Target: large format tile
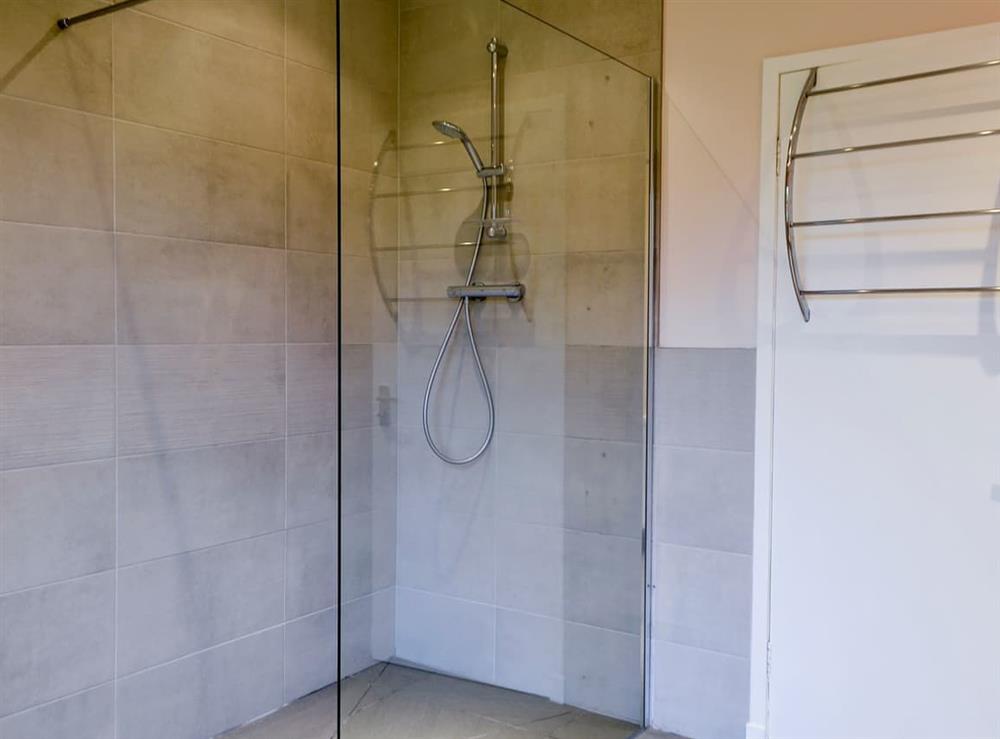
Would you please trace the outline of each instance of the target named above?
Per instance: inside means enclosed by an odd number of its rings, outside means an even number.
[[[275,438],[284,432],[285,377],[283,348],[278,345],[223,345],[217,346],[179,345],[175,346],[136,346],[119,348],[118,380],[119,384],[118,415],[119,449],[122,454],[133,454],[195,446]]]
[[[565,699],[568,704],[634,722],[639,721],[642,715],[642,701],[641,640],[639,636],[569,623],[565,632],[567,681]]]
[[[333,254],[337,251],[338,235],[338,219],[337,168],[333,165],[288,156],[286,166],[287,188],[287,229],[289,249]],[[357,207],[359,203],[348,199],[344,205]]]
[[[287,532],[285,603],[286,618],[290,619],[333,607],[337,601],[337,530],[335,521],[326,521],[292,529]]]
[[[445,464],[431,451],[421,428],[400,427],[397,438],[398,442],[399,467],[404,473],[398,481],[399,506],[402,511],[423,511],[425,516],[441,513],[486,516],[492,515],[495,505],[501,505],[502,496],[497,496],[497,448],[492,446],[476,461],[460,466]],[[449,454],[458,455],[472,452],[482,443],[483,432],[464,429],[434,427],[432,431],[435,442]]]
[[[0,219],[46,224],[111,230],[113,222],[113,181],[112,124],[108,119],[10,98],[2,98],[0,102],[0,161],[4,162],[0,177]]]
[[[282,592],[285,535],[278,533],[124,568],[119,573],[118,636],[118,673],[124,675],[281,623],[283,611]]]
[[[288,152],[293,155],[330,163],[336,163],[338,150],[337,123],[337,82],[334,74],[289,61],[287,68],[287,122]]]
[[[109,681],[113,676],[115,652],[114,641],[115,578],[113,573],[103,573],[85,578],[0,597],[0,683],[4,688],[0,695],[0,716],[21,710]]]
[[[747,554],[752,553],[753,517],[753,453],[677,447],[656,447],[654,451],[654,488],[656,539],[661,542]]]
[[[288,342],[303,342],[328,343],[337,341],[337,261],[334,256],[307,252],[289,251],[287,272]]]
[[[91,739],[115,739],[114,686],[107,683],[99,687],[28,710],[0,720],[0,739],[51,739],[55,737],[76,736]]]
[[[114,349],[110,347],[71,346],[67,347],[0,347],[0,385],[5,391],[0,397],[0,467],[8,468],[107,458],[114,454]]]
[[[396,656],[404,661],[476,680],[489,681],[493,676],[494,607],[402,587],[397,587],[397,611],[402,617],[397,619],[395,628]]]
[[[745,659],[656,640],[653,644],[654,666],[653,725],[684,736],[708,739],[735,739],[744,736],[748,710],[749,682],[749,661]]]
[[[337,680],[337,610],[333,608],[290,622],[285,627],[285,701],[291,701],[333,683]]]
[[[392,658],[396,654],[394,629],[396,624],[396,592],[394,587],[342,604],[341,627],[343,640],[341,654],[341,669],[343,675],[352,675],[378,662]]]
[[[118,341],[122,343],[202,343],[283,342],[285,334],[285,267],[282,253],[272,249],[123,235],[118,237],[117,268]]]
[[[292,527],[329,519],[336,515],[337,497],[337,435],[336,431],[311,435],[292,436],[287,439],[287,476],[286,525]]]
[[[315,67],[331,72],[336,72],[336,53],[337,35],[336,0],[298,0],[287,4],[286,17],[287,26],[286,41],[287,45],[286,52],[288,58]],[[352,8],[352,14],[356,11]]]
[[[142,13],[124,13],[115,17],[115,113],[119,118],[277,151],[282,150],[284,97],[283,66],[280,58],[158,20]],[[243,10],[231,6],[229,15],[240,16]],[[148,63],[151,58],[157,59],[156,65]]]
[[[644,449],[638,442],[613,442],[567,437],[501,433],[497,435],[497,486],[505,492],[497,500],[498,516],[514,521],[542,524],[598,533],[637,537],[641,536],[644,489]]]
[[[341,571],[340,575],[343,601],[350,601],[390,587],[396,583],[396,507],[382,507],[375,510],[343,517],[342,534],[343,538]]]
[[[23,0],[0,4],[0,75],[2,92],[17,97],[22,97],[95,113],[108,114],[111,110],[111,27],[108,23],[85,24],[75,29],[73,34],[62,34],[54,29],[53,9],[49,0]],[[69,0],[60,4],[58,11],[61,16],[71,16],[92,10],[92,4],[84,0]]]
[[[664,544],[656,544],[656,593],[654,617],[654,638],[744,657],[749,657],[751,610],[752,563],[750,555],[737,554]]]
[[[284,161],[282,155],[118,121],[116,129],[117,225],[119,231],[282,248],[284,244]]]
[[[267,713],[283,704],[282,677],[282,655],[283,629],[278,627],[120,680],[118,697],[119,715],[119,736],[131,739],[203,739]]]
[[[669,348],[656,350],[655,443],[664,445],[747,451],[753,451],[755,380],[755,354],[753,349],[680,349]]]
[[[109,344],[113,342],[115,317],[114,300],[114,239],[110,233],[14,224],[0,224],[0,344]]]
[[[282,54],[284,21],[283,14],[285,3],[280,0],[217,0],[209,3],[186,0],[160,0],[154,4],[146,6],[142,11],[200,31],[278,54]]]
[[[112,568],[115,564],[115,471],[113,462],[109,460],[11,471],[0,474],[0,593],[76,577]]]
[[[337,428],[337,346],[332,344],[303,344],[287,346],[287,406],[289,434],[309,434],[332,431]],[[347,406],[347,398],[345,392],[345,417]],[[349,370],[345,363],[345,373]],[[345,421],[344,428],[349,427]]]
[[[285,448],[281,440],[225,445],[124,458],[120,459],[118,472],[119,562],[124,565],[255,536],[284,528]]]

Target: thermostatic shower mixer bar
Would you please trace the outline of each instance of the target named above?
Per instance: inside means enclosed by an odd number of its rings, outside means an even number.
[[[1000,58],[958,66],[825,88],[816,88],[818,69],[811,69],[800,94],[794,113],[787,144],[784,177],[784,221],[787,255],[792,286],[804,321],[809,322],[811,314],[808,298],[814,296],[912,295],[921,294],[966,293],[1000,293],[1000,285],[980,285],[928,287],[886,287],[809,290],[803,287],[798,265],[794,229],[965,217],[1000,215],[1000,208],[989,208],[796,221],[793,216],[795,163],[800,159],[850,154],[868,151],[935,144],[959,140],[991,137],[1000,134],[1000,129],[991,129],[803,152],[796,151],[808,100],[813,97],[917,80],[1000,66]]]

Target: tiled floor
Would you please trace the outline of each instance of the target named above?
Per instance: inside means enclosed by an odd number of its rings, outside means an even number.
[[[629,739],[639,730],[636,726],[551,702],[539,697],[395,665],[379,664],[345,681],[342,739]],[[313,694],[256,723],[226,734],[224,739],[331,739],[335,733],[337,696],[335,686]]]

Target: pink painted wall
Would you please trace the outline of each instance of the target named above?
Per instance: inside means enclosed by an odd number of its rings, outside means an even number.
[[[664,10],[664,43],[663,150],[663,247],[660,278],[660,344],[666,346],[706,347],[753,347],[755,343],[755,274],[758,192],[762,60],[768,57],[1000,21],[1000,1],[989,0],[666,0]]]

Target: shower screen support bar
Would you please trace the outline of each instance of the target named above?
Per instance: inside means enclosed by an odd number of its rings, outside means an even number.
[[[809,322],[811,314],[808,297],[813,296],[940,294],[951,293],[1000,293],[1000,285],[837,289],[811,290],[803,288],[797,258],[795,236],[795,228],[836,226],[858,224],[897,222],[944,218],[1000,215],[1000,208],[950,211],[798,221],[794,221],[794,183],[795,163],[801,159],[938,143],[1000,135],[1000,129],[993,129],[811,151],[799,153],[797,149],[807,102],[811,97],[854,90],[1000,66],[1000,58],[958,66],[832,87],[816,89],[818,69],[812,67],[800,94],[793,117],[786,151],[784,185],[784,218],[786,249],[792,286],[804,321]]]
[[[147,1],[149,0],[121,0],[120,2],[101,8],[71,17],[65,17],[58,20],[56,24],[58,29],[64,30],[76,24],[97,18]]]

